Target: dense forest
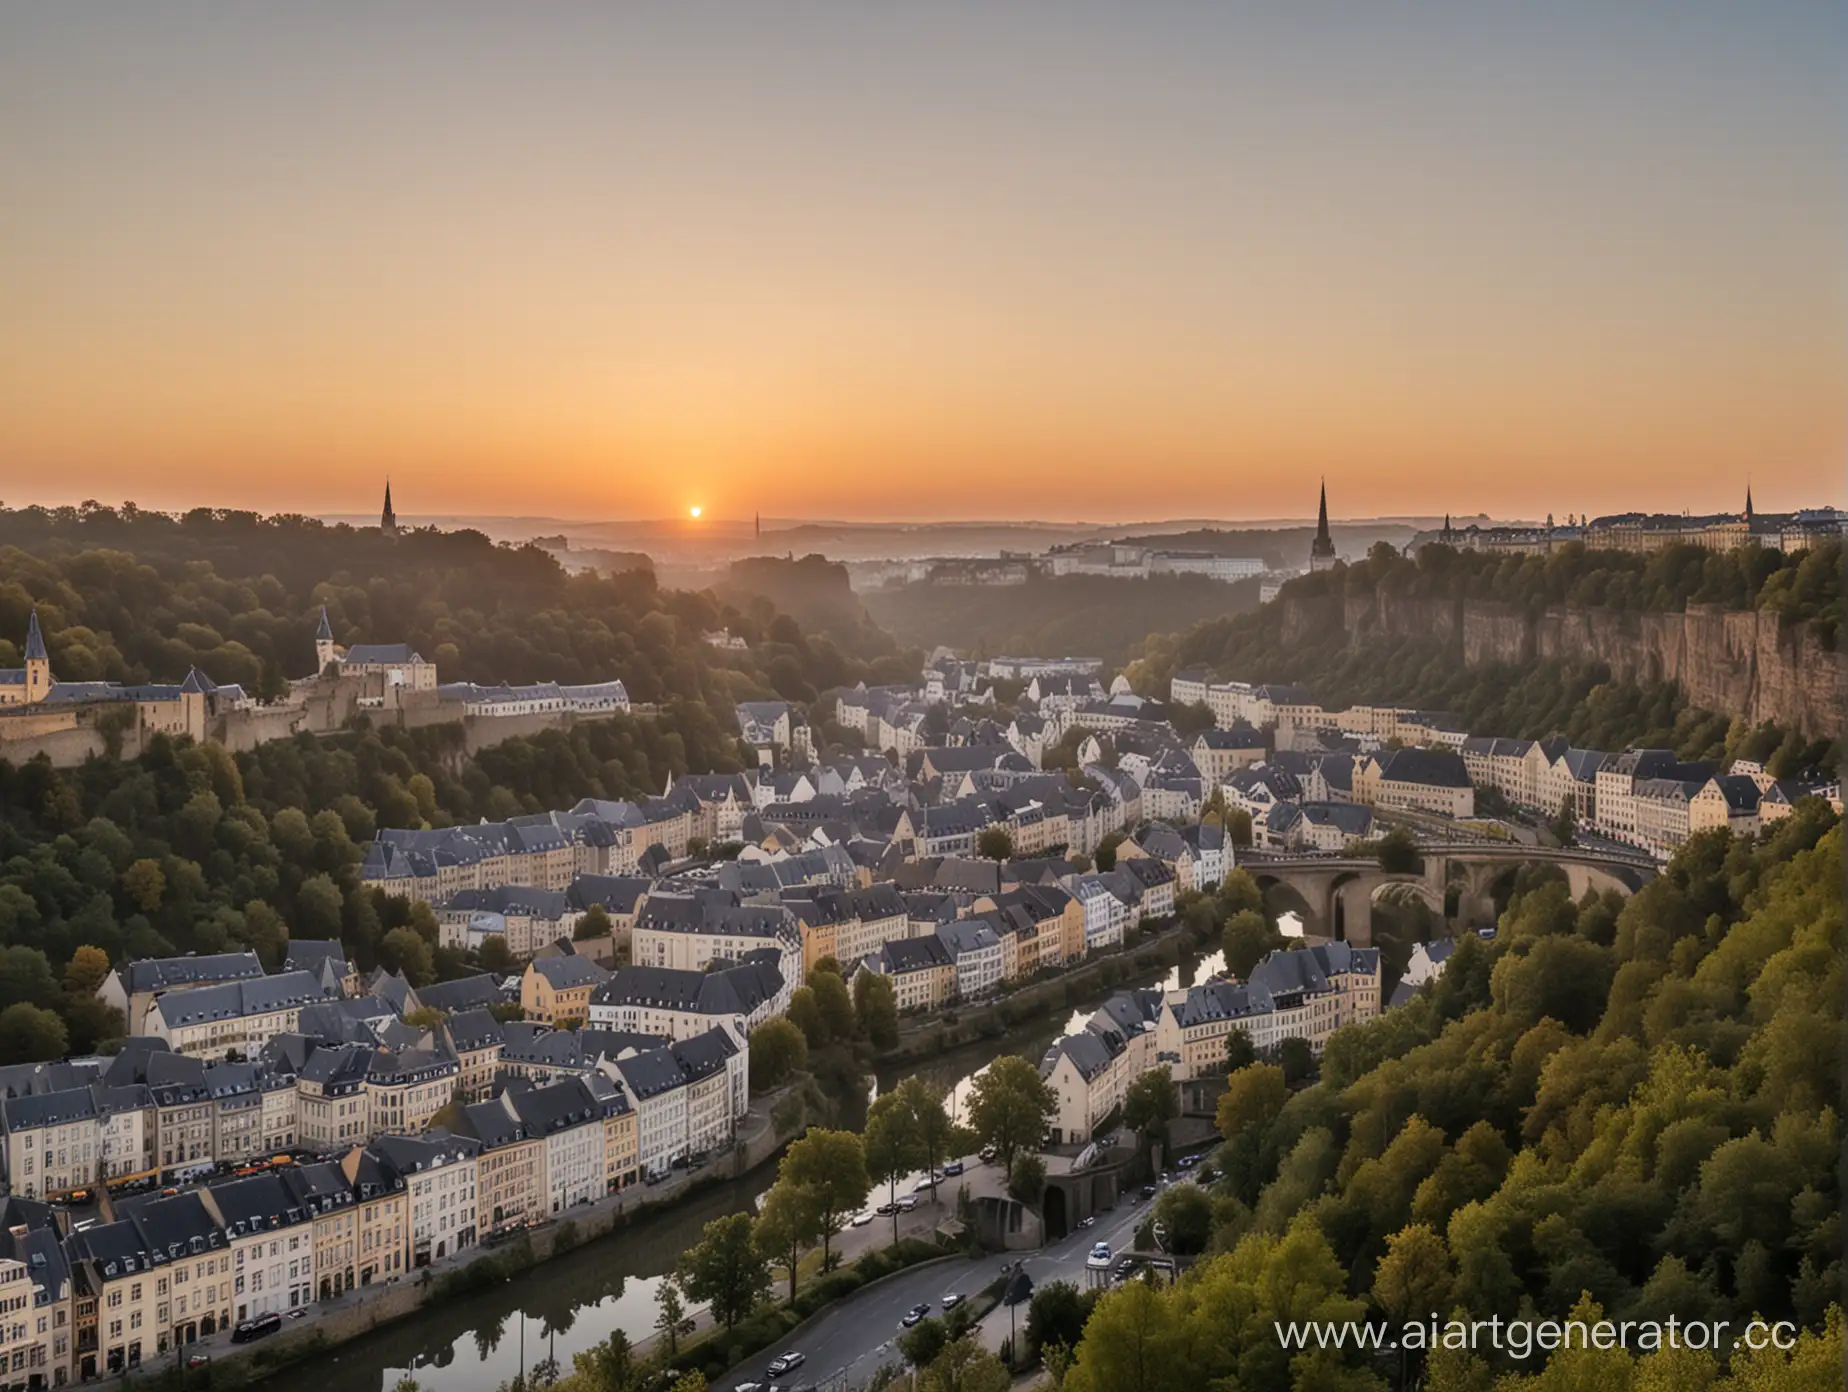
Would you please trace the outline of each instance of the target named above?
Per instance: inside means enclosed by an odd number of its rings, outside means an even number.
[[[621,677],[635,701],[705,700],[719,707],[756,694],[807,700],[826,687],[858,679],[893,680],[917,667],[893,650],[870,666],[760,605],[745,612],[708,594],[660,589],[648,571],[568,574],[553,555],[537,547],[500,545],[473,531],[416,530],[394,536],[306,518],[200,509],[181,516],[85,503],[81,508],[0,510],[0,666],[16,664],[30,608],[38,605],[56,676],[62,679],[179,680],[193,664],[213,678],[272,696],[314,669],[313,638],[319,607],[325,604],[338,642],[407,642],[436,664],[443,680],[583,682]],[[717,651],[698,641],[700,633],[727,626],[752,643],[749,652]]]
[[[449,825],[571,806],[579,797],[631,797],[660,791],[669,772],[740,769],[738,742],[698,703],[676,702],[651,717],[618,717],[505,741],[469,757],[462,748],[460,725],[356,730],[321,739],[306,734],[233,756],[217,745],[155,738],[142,758],[126,761],[94,759],[75,769],[53,769],[41,759],[18,767],[0,761],[0,1012],[22,1003],[51,1013],[28,1035],[0,1028],[0,1064],[91,1048],[121,1031],[83,991],[65,989],[75,962],[136,957],[253,948],[273,970],[289,937],[341,939],[364,969],[381,964],[452,976],[466,969],[462,958],[434,947],[435,919],[357,883],[364,846],[379,826]],[[404,927],[417,928],[429,956],[389,935]]]
[[[1162,576],[1133,580],[1098,576],[1033,577],[1022,585],[1000,587],[915,584],[868,591],[862,598],[874,618],[901,642],[924,648],[946,645],[966,654],[989,655],[1019,653],[1092,655],[1114,665],[1122,662],[1150,635],[1255,609],[1259,584],[1255,579],[1229,584],[1199,576]]]
[[[1063,1378],[1064,1392],[1179,1392],[1207,1386],[1322,1389],[1420,1385],[1435,1392],[1706,1387],[1716,1373],[1712,1357],[1683,1350],[1640,1359],[1620,1349],[1558,1356],[1536,1382],[1518,1376],[1540,1367],[1481,1350],[1365,1362],[1353,1354],[1293,1353],[1280,1346],[1273,1319],[1367,1319],[1603,1317],[1636,1320],[1790,1320],[1816,1332],[1797,1356],[1735,1361],[1739,1388],[1840,1386],[1840,1132],[1843,918],[1842,827],[1824,803],[1812,799],[1761,839],[1697,835],[1654,882],[1626,903],[1611,895],[1572,902],[1556,872],[1525,871],[1493,942],[1463,940],[1444,974],[1404,1008],[1333,1036],[1314,1079],[1291,1090],[1280,1067],[1259,1061],[1234,1070],[1220,1108],[1221,1151],[1201,1262],[1172,1289],[1131,1282],[1098,1300]],[[1166,1196],[1177,1231],[1186,1205]]]
[[[1690,758],[1730,755],[1778,756],[1781,773],[1835,760],[1829,741],[1809,741],[1770,727],[1750,728],[1722,713],[1689,709],[1677,686],[1615,683],[1601,663],[1556,661],[1462,665],[1453,642],[1404,637],[1355,645],[1338,625],[1285,642],[1283,606],[1270,604],[1254,613],[1207,621],[1184,633],[1153,635],[1144,643],[1129,673],[1140,690],[1164,693],[1172,672],[1195,665],[1245,680],[1302,682],[1331,708],[1378,701],[1452,712],[1473,732],[1534,738],[1559,734],[1582,747],[1617,749],[1630,745],[1670,746]],[[1503,557],[1430,545],[1412,559],[1380,547],[1361,563],[1301,577],[1286,585],[1284,595],[1301,599],[1325,595],[1485,599],[1533,609],[1565,604],[1677,611],[1691,603],[1772,610],[1791,622],[1810,621],[1833,634],[1841,614],[1841,546],[1833,544],[1795,555],[1752,548],[1723,553],[1683,546],[1651,554],[1590,552],[1573,545],[1549,557]]]
[[[22,638],[33,605],[40,611],[56,675],[62,678],[176,679],[195,663],[215,679],[271,691],[312,670],[315,609],[324,602],[343,641],[407,641],[437,662],[444,678],[577,681],[621,677],[634,698],[660,710],[508,740],[469,757],[459,724],[413,730],[357,728],[324,738],[304,735],[241,753],[157,737],[141,757],[56,770],[44,761],[0,765],[0,1062],[90,1048],[119,1031],[83,989],[100,960],[250,946],[274,967],[287,936],[341,938],[361,965],[403,965],[410,945],[392,930],[415,927],[429,949],[435,921],[358,886],[357,867],[376,826],[458,823],[568,806],[582,796],[627,797],[660,791],[668,774],[742,768],[729,713],[734,700],[778,696],[802,702],[839,683],[915,676],[916,653],[862,662],[760,602],[744,612],[705,594],[660,590],[645,571],[610,578],[569,574],[538,548],[498,546],[476,533],[411,532],[394,537],[305,519],[198,511],[182,517],[89,505],[79,509],[0,511],[0,631]],[[410,953],[422,971],[458,972],[465,964],[436,949]],[[747,651],[713,649],[700,635],[722,625],[749,639]],[[0,665],[17,662],[16,640],[0,642]]]
[[[895,640],[875,623],[852,588],[846,566],[815,553],[801,558],[752,557],[733,562],[713,591],[721,599],[766,624],[777,611],[794,618],[808,634],[825,638],[850,656],[872,659],[892,655],[899,648]]]

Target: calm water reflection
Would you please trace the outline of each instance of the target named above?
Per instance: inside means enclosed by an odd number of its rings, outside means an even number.
[[[653,1298],[663,1276],[711,1218],[749,1209],[775,1176],[772,1166],[738,1182],[716,1189],[539,1266],[494,1291],[445,1304],[266,1379],[265,1386],[275,1392],[389,1392],[400,1377],[413,1375],[423,1388],[454,1392],[490,1392],[539,1360],[553,1355],[562,1373],[570,1372],[572,1356],[605,1340],[617,1328],[639,1341],[653,1333],[657,1308]]]
[[[423,1388],[447,1392],[489,1392],[546,1357],[555,1357],[561,1373],[570,1372],[572,1356],[603,1341],[618,1328],[637,1341],[654,1333],[656,1290],[682,1250],[697,1240],[706,1221],[730,1212],[751,1211],[774,1177],[774,1166],[541,1265],[500,1289],[443,1305],[269,1378],[265,1385],[277,1392],[388,1392],[402,1376],[414,1376]],[[1063,1021],[1024,1027],[992,1040],[977,1041],[924,1063],[882,1068],[869,1089],[868,1100],[912,1073],[949,1089],[953,1109],[961,1120],[975,1076],[994,1058],[1011,1051],[1037,1060],[1054,1039],[1081,1028],[1109,992],[1100,992]],[[1142,984],[1172,989],[1205,981],[1225,966],[1222,952],[1190,957],[1163,977]]]

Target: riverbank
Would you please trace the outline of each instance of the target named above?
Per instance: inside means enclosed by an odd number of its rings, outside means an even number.
[[[306,1318],[285,1321],[282,1332],[252,1344],[232,1345],[226,1331],[141,1363],[126,1380],[146,1384],[188,1382],[186,1361],[203,1353],[209,1360],[212,1388],[239,1388],[259,1381],[268,1387],[281,1385],[275,1374],[307,1360],[339,1362],[338,1348],[380,1333],[423,1312],[461,1306],[510,1290],[547,1283],[557,1267],[581,1253],[690,1214],[698,1214],[698,1224],[667,1245],[667,1271],[681,1248],[695,1240],[705,1221],[748,1205],[746,1178],[768,1165],[809,1123],[806,1076],[752,1102],[732,1152],[695,1172],[677,1172],[657,1186],[637,1185],[560,1215],[505,1242],[475,1247],[397,1280],[364,1286],[309,1307]],[[326,1392],[325,1376],[302,1379],[302,1391]],[[375,1392],[380,1383],[374,1380],[354,1387],[351,1392]],[[716,1193],[724,1196],[716,1211],[705,1200]]]

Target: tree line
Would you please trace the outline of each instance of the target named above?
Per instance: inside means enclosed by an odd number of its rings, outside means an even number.
[[[1523,870],[1493,942],[1463,938],[1442,975],[1402,1009],[1334,1034],[1319,1061],[1279,1062],[1236,1056],[1218,1112],[1221,1176],[1211,1185],[1203,1259],[1170,1290],[1133,1282],[1102,1296],[1060,1375],[1066,1392],[1162,1392],[1206,1385],[1521,1392],[1583,1387],[1839,1387],[1841,1344],[1839,1049],[1843,979],[1842,826],[1825,803],[1814,798],[1756,840],[1713,831],[1693,838],[1658,878],[1628,901],[1595,893],[1573,902],[1555,868]],[[1644,1321],[1786,1319],[1805,1332],[1796,1350],[1755,1354],[1607,1349],[1515,1360],[1487,1349],[1410,1350],[1382,1363],[1348,1352],[1285,1349],[1273,1320],[1415,1321],[1451,1318],[1570,1318]]]
[[[1128,670],[1139,690],[1164,696],[1173,673],[1194,665],[1252,681],[1301,682],[1330,708],[1380,702],[1452,712],[1473,733],[1532,738],[1562,735],[1579,747],[1615,750],[1631,745],[1675,748],[1685,759],[1751,757],[1747,747],[1776,762],[1780,774],[1833,763],[1840,751],[1829,741],[1688,706],[1680,687],[1668,682],[1617,682],[1600,662],[1558,659],[1464,666],[1453,641],[1434,636],[1373,637],[1358,645],[1334,623],[1286,638],[1284,607],[1275,603],[1250,614],[1210,619],[1184,632],[1150,635]],[[1285,598],[1488,599],[1536,610],[1555,605],[1674,611],[1693,603],[1774,610],[1790,621],[1810,621],[1827,643],[1839,620],[1841,545],[1835,542],[1792,555],[1756,547],[1724,552],[1677,546],[1653,553],[1590,552],[1576,543],[1548,556],[1502,556],[1429,545],[1409,559],[1390,546],[1377,546],[1364,561],[1297,578],[1284,587]]]

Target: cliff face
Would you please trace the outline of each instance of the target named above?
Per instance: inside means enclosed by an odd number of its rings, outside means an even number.
[[[1774,614],[1692,607],[1684,613],[1639,613],[1594,609],[1553,608],[1537,614],[1489,601],[1410,600],[1383,595],[1346,599],[1281,599],[1284,640],[1291,645],[1338,624],[1352,645],[1407,638],[1455,645],[1464,664],[1515,664],[1552,659],[1606,664],[1615,680],[1676,682],[1692,706],[1798,729],[1809,737],[1841,738],[1848,727],[1848,656],[1822,643],[1808,624],[1784,628]]]

